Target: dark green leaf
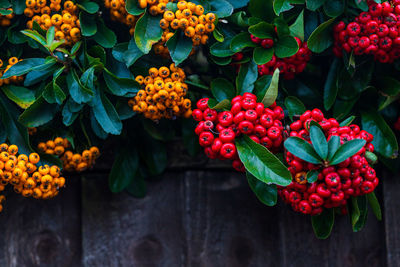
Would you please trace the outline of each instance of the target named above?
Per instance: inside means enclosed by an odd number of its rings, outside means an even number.
[[[95,16],[93,15],[86,14],[85,12],[80,12],[79,16],[81,28],[82,35],[87,37],[95,35],[97,31],[97,25],[95,20]]]
[[[167,151],[165,146],[162,142],[148,138],[146,138],[144,143],[145,147],[145,148],[140,151],[145,162],[149,172],[151,176],[159,175],[163,172],[167,166],[168,159],[167,155]]]
[[[255,25],[250,26],[248,30],[250,31],[248,32],[259,38],[265,39],[266,38],[273,38],[275,33],[274,26],[274,25],[263,21]]]
[[[216,100],[211,98],[211,99],[208,100],[208,105],[211,109],[220,110],[229,110],[231,106],[231,102],[227,99],[225,99],[219,102]]]
[[[217,42],[213,44],[210,48],[210,52],[213,56],[220,57],[231,57],[231,56],[236,53],[234,52],[230,49],[232,38],[225,38],[223,42]]]
[[[315,234],[317,238],[321,239],[325,239],[328,238],[332,230],[334,223],[334,209],[324,209],[322,213],[318,215],[314,216],[311,217],[312,225]]]
[[[290,57],[291,56],[297,53],[297,52],[299,48],[298,44],[295,38],[291,36],[286,36],[279,38],[279,39],[275,45],[275,55],[280,58]]]
[[[306,141],[300,138],[296,137],[289,137],[284,143],[285,148],[291,153],[296,156],[308,162],[315,164],[320,164],[322,163],[321,159],[318,155],[314,149],[311,144],[310,144]]]
[[[216,14],[219,18],[222,18],[230,16],[233,12],[233,7],[228,1],[224,0],[209,0],[208,2],[210,3],[211,7],[211,11]]]
[[[254,177],[265,183],[269,184],[270,183],[279,185],[286,186],[290,184],[292,179],[291,175],[286,166],[282,164],[277,157],[272,154],[268,149],[261,145],[254,142],[251,138],[245,135],[240,138],[236,138],[236,145],[240,159],[243,163],[247,171],[251,173]]]
[[[81,83],[79,78],[76,73],[75,69],[71,69],[66,78],[67,83],[69,90],[69,92],[73,100],[79,104],[83,103],[87,103],[93,98],[94,92],[88,88],[83,86]]]
[[[195,120],[191,119],[183,119],[182,122],[182,140],[189,154],[189,155],[193,157],[197,155],[201,148],[198,141],[198,137],[195,133],[194,130],[196,126]]]
[[[124,78],[120,78],[116,76],[112,73],[106,69],[104,69],[103,76],[109,90],[115,95],[120,96],[124,96],[128,94],[136,93],[140,90],[140,86],[135,80],[131,79]]]
[[[117,41],[117,38],[114,32],[107,27],[101,19],[97,21],[97,31],[93,38],[98,44],[105,48],[113,48]]]
[[[99,5],[97,3],[89,1],[83,1],[76,5],[80,8],[88,13],[93,14],[99,11]]]
[[[230,44],[230,49],[234,52],[236,53],[239,52],[245,48],[250,47],[256,47],[257,45],[251,41],[250,36],[250,34],[246,32],[242,32],[233,37],[233,38]]]
[[[126,9],[128,13],[137,16],[142,14],[147,10],[145,9],[140,8],[137,0],[127,0],[126,3]]]
[[[333,105],[335,101],[337,96],[338,88],[336,85],[336,82],[339,64],[340,60],[337,58],[335,58],[332,63],[324,86],[324,106],[326,110],[329,110]]]
[[[331,136],[331,137],[328,142],[328,158],[327,156],[328,161],[332,161],[331,160],[339,148],[340,146],[340,137],[338,136]]]
[[[379,221],[382,220],[382,214],[380,205],[378,200],[374,192],[373,192],[366,195],[369,203],[371,207],[374,214]]]
[[[313,146],[318,155],[324,160],[327,160],[328,156],[328,143],[325,136],[323,132],[319,127],[315,126],[311,126],[310,129],[310,138]]]
[[[279,75],[280,72],[278,68],[274,71],[269,87],[266,92],[261,102],[263,103],[265,107],[268,107],[274,103],[278,95]]]
[[[51,104],[47,103],[43,97],[39,97],[34,103],[21,114],[19,118],[19,122],[27,127],[37,127],[49,122],[53,119],[58,110],[58,104]]]
[[[246,92],[252,92],[253,88],[254,88],[254,84],[257,79],[258,75],[258,71],[256,63],[252,61],[244,65],[243,63],[240,67],[240,68],[239,72],[236,78],[236,89],[238,94],[242,94]]]
[[[6,71],[1,78],[4,79],[9,78],[13,76],[21,76],[33,70],[34,69],[52,67],[50,66],[54,65],[54,61],[49,61],[51,62],[46,63],[46,60],[42,58],[29,58],[18,62]]]
[[[285,107],[287,108],[289,117],[293,120],[293,116],[303,114],[306,110],[305,106],[304,105],[299,99],[294,96],[290,96],[285,99]]]
[[[262,65],[268,62],[272,59],[272,57],[274,54],[274,48],[266,49],[262,47],[256,47],[254,50],[253,54],[253,58],[254,62],[258,65]]]
[[[278,16],[283,12],[287,11],[293,8],[293,7],[290,3],[290,1],[286,0],[274,0],[273,2],[273,6],[275,14]]]
[[[307,42],[309,47],[312,52],[316,53],[320,53],[322,52],[332,45],[333,41],[333,35],[332,37],[331,27],[334,21],[335,21],[335,17],[319,25],[312,33],[309,38]]]
[[[136,42],[138,48],[145,54],[149,53],[151,49],[153,44],[154,44],[160,40],[163,32],[159,25],[160,16],[152,16],[146,12],[137,22],[135,28],[134,38]]]
[[[355,118],[355,116],[351,116],[341,122],[340,125],[340,127],[347,126],[348,126],[352,123]]]
[[[117,156],[112,167],[109,177],[109,187],[112,192],[117,193],[123,191],[132,181],[134,179],[139,167],[139,159],[138,154],[136,149],[123,149]]]
[[[272,184],[270,185],[265,183],[254,177],[251,173],[247,172],[246,171],[246,175],[248,183],[250,187],[255,194],[258,199],[264,204],[268,206],[272,206],[276,205],[277,199],[277,189],[276,185]]]
[[[307,182],[310,183],[315,183],[313,182],[317,181],[319,172],[316,170],[311,170],[307,172]]]
[[[299,15],[296,20],[289,28],[290,31],[292,35],[299,38],[303,41],[304,41],[304,9]]]
[[[324,3],[324,10],[327,15],[331,17],[336,17],[340,15],[344,12],[345,6],[344,0],[329,0]]]
[[[339,147],[335,154],[332,158],[330,162],[331,165],[336,165],[342,162],[356,154],[366,143],[366,141],[362,139],[354,139],[349,141],[348,141]]]
[[[324,4],[326,0],[306,0],[306,4],[307,8],[308,9],[312,11],[315,11]]]
[[[227,80],[223,78],[217,78],[211,81],[211,91],[216,100],[220,102],[226,99],[231,99],[236,96],[235,95],[235,89],[233,85]]]
[[[24,87],[17,86],[13,85],[2,85],[4,86],[0,87],[8,98],[14,102],[19,106],[24,109],[28,108],[35,100],[35,92]]]
[[[138,198],[142,198],[145,197],[147,191],[146,186],[144,172],[141,167],[139,169],[133,177],[133,178],[130,184],[126,187],[126,191],[131,195]]]
[[[183,32],[181,31],[177,31],[166,43],[168,49],[172,60],[177,66],[185,60],[190,54],[193,48],[193,44],[191,39],[185,36]]]

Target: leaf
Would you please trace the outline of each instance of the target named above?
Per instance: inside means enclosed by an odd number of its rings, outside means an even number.
[[[181,126],[182,132],[182,140],[189,154],[189,155],[193,157],[197,155],[201,148],[198,141],[198,137],[195,133],[194,130],[196,126],[196,122],[192,119],[182,119],[182,128]]]
[[[276,15],[279,16],[280,14],[293,8],[295,6],[292,6],[288,0],[274,0],[273,3],[273,8]]]
[[[317,181],[319,172],[316,170],[311,170],[307,172],[307,182],[309,183],[313,183]]]
[[[173,126],[171,123],[164,120],[157,123],[153,121],[148,119],[143,119],[145,120],[142,120],[143,127],[150,136],[155,139],[161,141],[171,141],[174,137],[175,134]]]
[[[94,115],[97,121],[103,130],[107,133],[118,135],[121,133],[122,127],[122,123],[113,105],[103,93],[96,89],[94,97],[90,103],[93,110]]]
[[[193,48],[193,45],[192,40],[185,36],[183,32],[181,31],[177,31],[166,43],[168,49],[172,60],[177,66],[181,63],[186,59],[187,59],[191,52]]]
[[[159,27],[160,16],[152,16],[146,12],[137,22],[135,28],[134,38],[138,48],[145,54],[149,53],[152,47],[152,45],[159,41],[161,38],[163,30]]]
[[[250,26],[248,30],[249,32],[250,33],[255,36],[262,39],[269,38],[273,38],[275,33],[274,26],[274,25],[264,21],[257,24]]]
[[[80,8],[90,14],[95,14],[99,9],[99,5],[97,3],[89,1],[83,1],[76,5]]]
[[[374,192],[372,192],[366,195],[366,196],[374,214],[379,221],[383,220],[382,219],[382,214],[380,205],[378,200]]]
[[[298,44],[295,38],[291,36],[286,36],[279,38],[276,44],[275,45],[275,55],[280,58],[290,57],[291,56],[297,53],[297,52],[299,48]]]
[[[211,81],[211,91],[216,100],[220,102],[226,99],[231,99],[236,96],[235,95],[235,89],[233,85],[227,80],[223,78],[217,78]]]
[[[55,27],[53,26],[51,27],[47,30],[46,37],[46,43],[48,47],[50,47],[54,40],[55,34]]]
[[[162,142],[155,140],[146,137],[143,144],[145,149],[140,149],[141,156],[144,160],[145,163],[148,168],[149,173],[153,176],[160,175],[166,169],[168,160],[166,147]]]
[[[312,11],[315,11],[324,4],[326,0],[306,0],[306,4],[307,8],[308,9]]]
[[[268,107],[274,103],[278,95],[279,78],[279,74],[280,72],[278,67],[274,72],[272,77],[270,85],[265,94],[262,100],[262,104],[263,103],[265,107]]]
[[[335,18],[332,18],[319,25],[312,33],[309,38],[307,42],[309,48],[312,52],[316,53],[320,53],[322,52],[332,45],[333,41],[333,38],[331,30],[331,26],[335,20]]]
[[[249,2],[249,0],[228,0],[229,3],[230,1],[230,3],[234,8],[235,9],[241,8],[246,6]]]
[[[298,16],[295,22],[290,26],[289,25],[289,29],[292,35],[299,38],[303,41],[304,41],[304,10],[302,10],[302,11]]]
[[[257,97],[257,102],[261,102],[265,95],[267,91],[270,86],[272,79],[272,75],[263,75],[255,82],[253,92]]]
[[[339,147],[338,149],[332,158],[330,162],[330,165],[336,165],[342,162],[356,154],[366,143],[366,141],[362,139],[354,139],[349,141],[348,141]]]
[[[79,16],[81,28],[82,35],[88,37],[95,35],[97,31],[97,25],[95,20],[95,16],[93,15],[86,14],[85,12],[80,12]]]
[[[374,140],[372,142],[375,148],[375,152],[383,156],[389,158],[393,158],[397,156],[398,150],[398,145],[396,137],[391,129],[385,121],[383,117],[374,110],[369,110],[371,111],[361,112],[362,128],[374,136]]]
[[[284,146],[289,152],[303,160],[314,164],[320,164],[322,163],[321,159],[315,151],[311,144],[310,144],[306,141],[300,138],[296,137],[290,137],[284,142]]]
[[[210,3],[211,7],[211,11],[217,15],[219,19],[220,18],[224,18],[230,16],[233,12],[233,7],[228,1],[224,0],[209,0],[208,2]]]
[[[330,140],[328,142],[328,155],[327,160],[330,161],[331,161],[333,157],[339,148],[340,146],[340,137],[338,136],[331,136]]]
[[[18,121],[19,112],[15,105],[11,104],[4,96],[5,95],[0,94],[0,115],[2,124],[7,134],[8,141],[13,144],[17,145],[20,153],[28,154],[33,151],[29,143],[29,138],[27,128],[20,123]]]
[[[360,196],[358,197],[352,197],[352,223],[353,231],[356,232],[360,231],[364,226],[366,221],[368,212],[367,201],[366,196]],[[355,215],[353,217],[353,210]]]
[[[284,102],[286,108],[288,109],[289,116],[293,121],[293,116],[303,114],[306,110],[305,106],[304,105],[299,99],[294,96],[290,96],[286,98]]]
[[[351,116],[341,122],[339,126],[341,127],[345,126],[349,126],[353,121],[356,117],[355,116]]]
[[[126,187],[126,191],[131,195],[138,198],[142,198],[145,197],[147,191],[146,186],[144,172],[141,167],[139,169],[133,177],[130,184]]]
[[[326,140],[325,134],[323,132],[319,127],[315,126],[311,126],[310,129],[310,138],[313,146],[318,155],[324,160],[327,160],[328,154],[328,143]]]
[[[225,99],[219,102],[216,100],[211,98],[208,100],[208,104],[209,108],[217,110],[229,110],[231,106],[231,102],[227,99]]]
[[[113,48],[117,41],[117,38],[114,32],[107,27],[104,23],[100,18],[97,22],[97,31],[93,37],[94,40],[100,45],[105,48]]]
[[[138,0],[127,0],[126,3],[126,11],[130,14],[137,16],[143,14],[146,10],[139,7]]]
[[[274,54],[274,48],[266,49],[262,47],[256,47],[254,50],[253,54],[253,58],[254,62],[258,65],[262,65],[268,62],[272,59],[272,57]]]
[[[292,179],[291,175],[286,166],[282,164],[277,157],[270,152],[263,146],[254,142],[251,138],[246,135],[243,135],[242,138],[237,138],[235,142],[238,151],[239,157],[248,172],[261,181],[268,184],[270,183],[279,185],[286,186],[290,184]]]
[[[30,59],[25,59],[21,61],[20,61],[11,67],[5,72],[1,78],[2,79],[11,78],[9,77],[16,76],[21,76],[29,72],[34,69],[42,68],[46,67],[50,67],[55,64],[54,63],[53,61],[46,63],[46,60],[42,58],[28,58]]]
[[[4,85],[0,87],[8,98],[14,102],[19,106],[24,109],[28,108],[35,100],[35,92],[24,87],[17,86],[13,85],[9,84],[11,85]]]
[[[51,82],[47,84],[47,85],[42,93],[43,98],[49,103],[52,104],[58,103],[57,104],[61,105],[66,98],[66,96],[65,94],[59,86],[54,82],[55,83]]]
[[[252,61],[246,64],[241,64],[239,72],[236,78],[236,89],[238,94],[242,94],[246,92],[252,92],[253,88],[254,88],[254,84],[257,79],[258,75],[257,64],[256,66],[255,62]]]
[[[247,172],[246,171],[246,175],[248,183],[250,187],[255,194],[258,199],[264,204],[268,206],[272,206],[276,205],[277,201],[277,189],[276,185],[272,184],[272,185],[267,184],[254,177],[251,173]]]
[[[332,107],[336,99],[338,91],[338,87],[336,86],[336,82],[338,71],[340,60],[336,57],[333,61],[329,70],[327,78],[325,82],[324,89],[324,107],[327,111],[328,110]]]
[[[107,86],[111,92],[115,95],[120,96],[125,96],[125,95],[138,92],[140,88],[140,86],[135,80],[126,78],[120,78],[116,76],[112,73],[106,69],[104,69],[103,75]]]
[[[315,234],[317,238],[321,239],[325,239],[329,237],[333,228],[334,222],[334,209],[330,208],[332,209],[324,209],[322,213],[318,215],[314,216],[311,217],[312,225]]]
[[[241,51],[245,48],[250,47],[255,47],[258,45],[251,41],[250,34],[246,32],[242,32],[238,34],[231,40],[230,46],[230,50],[231,50],[236,53]]]
[[[75,69],[71,69],[71,70],[67,75],[66,79],[69,90],[69,92],[72,98],[75,102],[79,104],[84,103],[88,103],[93,98],[94,92],[88,88],[83,86],[81,83],[79,78],[76,73]]]
[[[47,103],[43,97],[41,96],[20,115],[18,121],[27,127],[37,127],[47,123],[52,120],[59,109],[57,104],[51,104]]]
[[[268,21],[269,21],[276,16],[275,15],[273,9],[273,1],[259,0],[253,0],[249,2],[249,6],[248,9],[251,16],[259,18]]]
[[[46,47],[47,43],[46,44],[46,39],[36,31],[32,30],[22,30],[21,33],[27,36],[36,41],[43,46]]]
[[[333,18],[338,16],[342,14],[344,12],[345,6],[344,0],[330,0],[325,2],[323,7],[326,14],[331,17]]]
[[[131,183],[135,176],[138,170],[139,164],[139,157],[136,149],[123,149],[117,156],[113,164],[112,168],[110,172],[108,181],[110,190],[114,193],[117,193],[122,191]]]
[[[210,52],[213,56],[220,57],[228,57],[230,58],[235,52],[230,49],[231,41],[232,43],[233,38],[229,37],[230,38],[225,38],[223,42],[217,42],[210,46]]]

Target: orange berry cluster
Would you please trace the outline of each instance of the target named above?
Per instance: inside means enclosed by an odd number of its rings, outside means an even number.
[[[54,25],[56,31],[55,36],[55,40],[65,40],[65,44],[69,46],[79,41],[81,37],[80,24],[78,17],[78,7],[71,1],[65,1],[63,5],[63,10],[61,7],[61,0],[51,0],[49,5],[47,5],[47,0],[26,0],[26,8],[24,11],[24,15],[32,19],[27,22],[27,28],[32,29],[34,21],[38,23],[43,30],[47,30]]]
[[[37,132],[37,128],[35,127],[29,127],[28,130],[28,134],[31,136],[36,134]]]
[[[44,153],[59,156],[63,163],[63,170],[70,172],[81,172],[85,170],[94,166],[96,159],[100,156],[100,152],[98,148],[94,146],[88,150],[84,150],[81,154],[77,153],[73,153],[71,150],[67,150],[70,146],[69,142],[66,138],[58,137],[53,140],[49,140],[46,142],[42,142],[38,144],[38,149]]]
[[[174,31],[181,29],[187,37],[191,38],[194,46],[197,46],[201,44],[206,44],[208,40],[208,35],[214,31],[215,27],[214,23],[216,19],[215,13],[210,13],[204,14],[204,9],[202,5],[196,5],[195,3],[184,1],[180,1],[176,4],[178,9],[175,13],[170,10],[164,11],[163,17],[160,21],[160,26],[164,31],[161,41],[156,44],[154,48],[155,53],[163,55],[167,54],[168,50],[165,44],[172,35]]]
[[[13,186],[15,192],[27,197],[32,197],[38,199],[48,199],[54,197],[58,194],[60,188],[65,185],[65,178],[60,176],[61,172],[59,167],[46,165],[37,167],[41,157],[36,153],[31,153],[29,156],[25,154],[18,154],[18,147],[15,145],[9,145],[4,143],[0,145],[0,191],[3,191],[8,184]],[[0,195],[0,203],[4,201],[4,197]],[[2,206],[0,204],[0,212],[2,210]]]
[[[15,14],[13,13],[6,15],[1,15],[0,13],[0,26],[7,27],[5,26],[10,26],[11,24],[11,19],[14,18]],[[8,8],[7,10],[13,12],[13,9],[12,8]]]
[[[137,95],[132,99],[128,103],[136,113],[143,113],[145,117],[154,120],[158,120],[162,118],[172,119],[176,116],[182,116],[186,118],[190,117],[192,113],[190,99],[185,98],[188,88],[187,84],[184,82],[185,78],[185,74],[183,70],[175,66],[175,64],[171,64],[169,68],[164,66],[158,69],[153,67],[149,69],[149,76],[144,77],[140,75],[136,77],[136,81],[141,85],[143,89],[138,91]]]
[[[126,25],[131,29],[129,31],[132,36],[134,34],[134,30],[136,23],[140,16],[135,16],[130,14],[126,11],[125,4],[126,4],[125,0],[104,0],[105,7],[110,9],[110,15],[112,20],[120,22]],[[151,15],[155,16],[163,13],[169,0],[138,0],[139,7],[144,8],[148,8]]]
[[[1,69],[3,66],[4,65],[2,60],[0,58],[0,86],[9,84],[11,83],[16,84],[20,83],[24,81],[24,77],[22,76],[13,76],[5,79],[1,79],[2,75],[10,68],[18,62],[23,60],[18,60],[18,58],[16,57],[10,57],[8,61],[8,65],[4,68],[6,69]]]

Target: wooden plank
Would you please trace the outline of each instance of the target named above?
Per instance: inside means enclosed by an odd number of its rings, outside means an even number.
[[[384,218],[386,233],[387,264],[388,267],[395,267],[399,266],[400,260],[400,227],[399,222],[400,214],[399,216],[400,208],[399,194],[400,190],[400,178],[398,175],[394,175],[390,173],[386,173],[381,181],[383,180],[384,204]]]
[[[78,177],[71,177],[67,182],[67,187],[62,190],[56,198],[49,200],[42,200],[28,199],[11,192],[5,203],[5,209],[0,215],[0,228],[2,232],[2,238],[0,238],[0,266],[18,267],[23,266],[79,266],[81,258],[81,238],[80,199],[80,183]]]
[[[83,180],[82,202],[83,264],[87,266],[181,266],[182,260],[185,256],[184,235],[182,220],[182,205],[179,192],[182,175],[178,173],[166,173],[162,180],[149,183],[149,193],[144,199],[136,199],[124,193],[118,194],[113,194],[108,190],[106,175],[88,175],[88,178]]]

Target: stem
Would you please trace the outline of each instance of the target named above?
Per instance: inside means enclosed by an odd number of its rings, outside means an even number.
[[[209,87],[208,87],[204,85],[192,82],[188,80],[187,80],[184,82],[190,85],[195,86],[199,88],[206,89],[204,90],[209,90]]]
[[[91,144],[90,138],[89,138],[85,127],[83,123],[83,112],[80,116],[80,125],[83,133],[88,142],[89,147],[93,146]]]

